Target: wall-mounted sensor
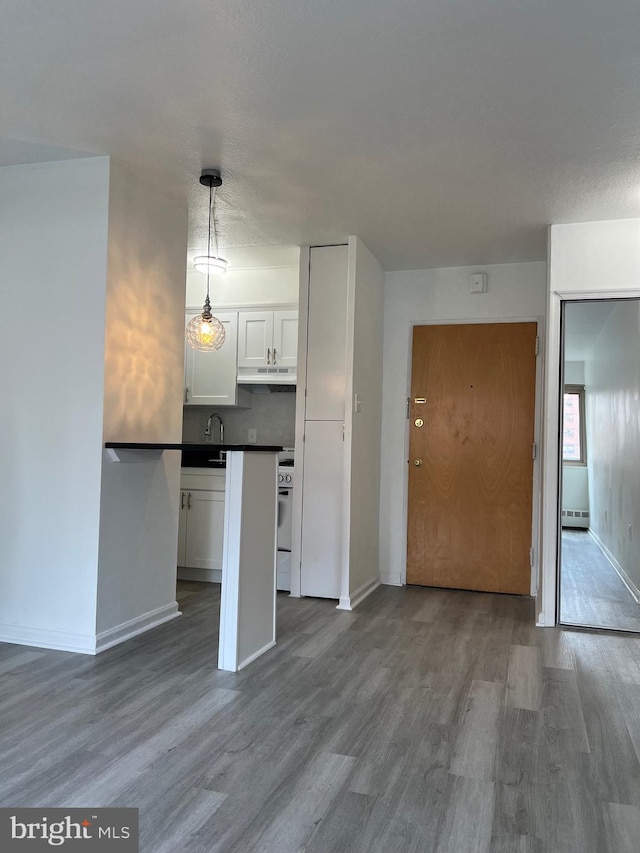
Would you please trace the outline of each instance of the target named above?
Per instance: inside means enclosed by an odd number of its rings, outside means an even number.
[[[484,273],[471,274],[470,285],[470,291],[472,294],[485,293],[487,292],[487,275]]]

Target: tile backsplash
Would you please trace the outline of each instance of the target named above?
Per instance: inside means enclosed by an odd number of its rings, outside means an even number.
[[[209,415],[217,410],[223,419],[225,444],[242,444],[247,443],[249,429],[255,429],[257,433],[257,444],[274,444],[293,447],[295,438],[295,411],[296,393],[291,391],[278,391],[271,393],[256,393],[252,395],[253,405],[250,409],[223,407],[183,407],[183,441],[196,443],[207,441],[204,432]]]

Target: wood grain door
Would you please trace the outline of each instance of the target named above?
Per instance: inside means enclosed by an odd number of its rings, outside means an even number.
[[[530,556],[532,511],[534,415],[536,361],[536,323],[414,326],[410,415],[407,584],[522,594],[530,593]]]

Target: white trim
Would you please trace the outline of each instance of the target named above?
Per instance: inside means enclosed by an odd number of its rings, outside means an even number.
[[[260,303],[250,302],[252,303],[233,304],[229,303],[217,304],[212,304],[212,312],[242,312],[280,310],[298,310],[298,302],[288,302],[278,303],[266,302]],[[198,304],[185,305],[185,313],[195,311],[202,312],[202,302]],[[292,270],[296,267],[284,267],[280,268]]]
[[[367,581],[352,593],[348,595],[340,597],[339,602],[336,609],[350,611],[354,609],[376,589],[380,586],[380,579],[378,578]]]
[[[290,597],[301,597],[301,560],[303,489],[304,477],[304,439],[306,407],[307,355],[310,264],[310,247],[301,247],[300,252],[299,282],[297,374],[297,385],[295,423],[295,436],[296,458],[295,475],[296,479],[292,502],[292,542],[290,584]]]
[[[197,581],[201,582],[216,583],[222,583],[222,569],[211,569],[188,567],[178,567],[177,572],[177,576],[179,580]]]
[[[403,583],[395,577],[385,575],[381,575],[380,580],[381,585],[387,585],[399,587],[403,587]]]
[[[0,642],[63,651],[92,655],[96,655],[96,635],[87,635],[5,624],[0,624]]]
[[[411,396],[412,351],[413,331],[415,326],[463,325],[487,325],[513,323],[536,323],[540,347],[536,362],[534,418],[534,442],[539,449],[543,435],[544,361],[545,317],[538,316],[449,319],[438,319],[427,322],[421,321],[411,322],[408,327],[408,362],[406,398]],[[538,591],[541,562],[538,557],[539,550],[538,543],[541,537],[541,518],[540,507],[542,490],[541,455],[537,453],[533,464],[532,491],[531,546],[534,550],[534,564],[530,569],[530,595],[535,597]],[[403,467],[404,474],[403,495],[403,526],[401,572],[400,582],[394,579],[381,578],[381,582],[386,585],[406,586],[406,568],[408,513],[408,480],[409,466],[405,463]],[[410,421],[405,419],[405,441],[403,457],[406,461],[409,457]]]
[[[558,575],[558,542],[561,528],[559,499],[561,470],[559,437],[560,431],[561,306],[564,301],[625,299],[640,298],[640,289],[613,290],[562,291],[554,289],[550,270],[547,318],[547,329],[545,355],[545,372],[542,462],[542,520],[540,541],[542,593],[538,597],[540,612],[538,624],[549,627],[557,625]],[[548,257],[551,265],[551,242],[550,238]]]
[[[176,618],[182,615],[178,608],[178,603],[174,602],[144,614],[101,633],[96,636],[95,653],[98,654],[112,647],[124,642]]]
[[[627,589],[634,600],[636,604],[640,604],[640,590],[615,557],[596,533],[589,527],[589,533],[601,551],[618,575],[620,579]]]
[[[276,646],[276,640],[271,640],[261,648],[256,651],[243,661],[237,664],[237,671],[241,670],[247,666],[263,654],[272,648]]]

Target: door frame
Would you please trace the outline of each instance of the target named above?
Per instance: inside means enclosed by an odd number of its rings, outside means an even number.
[[[537,603],[538,615],[536,624],[541,627],[554,627],[558,624],[559,602],[559,539],[561,534],[560,513],[562,474],[561,470],[560,447],[563,353],[561,320],[563,303],[567,301],[627,299],[640,297],[640,289],[614,290],[550,290],[547,314],[547,336],[545,358],[545,400],[543,417],[542,476],[542,509],[540,543],[541,563],[541,588]]]
[[[531,597],[537,595],[541,562],[539,558],[540,550],[538,546],[540,535],[541,513],[541,441],[543,420],[542,393],[544,374],[544,345],[545,321],[543,316],[523,316],[521,317],[470,318],[464,319],[454,318],[411,323],[408,330],[408,359],[406,397],[410,398],[411,391],[413,348],[413,330],[415,326],[458,325],[485,325],[515,323],[536,323],[539,342],[538,356],[536,362],[534,421],[534,441],[537,451],[533,467],[532,490],[532,510],[531,543],[532,551],[530,590]],[[406,587],[408,527],[408,480],[409,466],[405,463],[404,470],[403,497],[403,534],[402,538],[403,554],[401,584]],[[407,417],[405,424],[404,447],[404,457],[407,461],[409,457],[410,422]]]

